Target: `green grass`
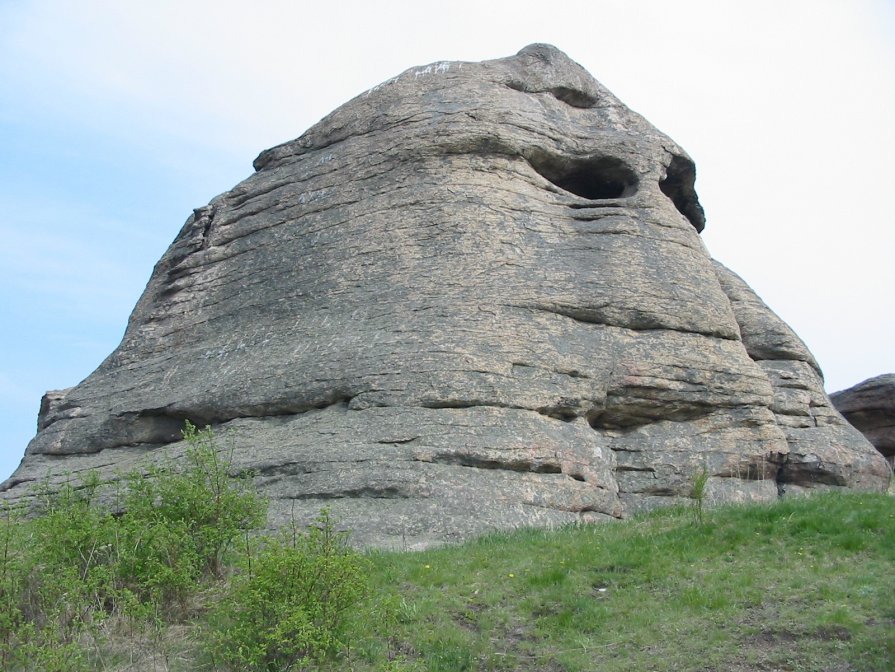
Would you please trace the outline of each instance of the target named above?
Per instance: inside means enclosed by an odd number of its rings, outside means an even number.
[[[700,524],[690,508],[666,509],[625,522],[495,534],[461,545],[414,553],[366,552],[370,599],[353,611],[348,630],[349,646],[317,668],[289,668],[378,672],[536,671],[540,672],[714,670],[887,671],[895,667],[895,497],[886,494],[828,493],[784,500],[773,505],[706,509]],[[172,624],[123,621],[116,633],[114,618],[104,624],[103,646],[88,652],[94,670],[220,670],[202,646],[213,638],[211,614],[230,591],[231,566],[223,579],[200,584],[184,609],[184,618]]]
[[[666,510],[624,523],[497,534],[460,546],[419,553],[373,553],[373,580],[379,593],[397,591],[401,604],[390,642],[374,636],[358,642],[351,654],[332,669],[375,670],[386,657],[400,655],[407,669],[436,670],[816,670],[892,670],[895,659],[895,500],[886,495],[824,494],[810,498],[786,500],[773,505],[708,510],[700,526],[689,510]]]

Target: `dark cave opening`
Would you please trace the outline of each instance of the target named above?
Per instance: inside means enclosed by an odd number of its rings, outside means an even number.
[[[697,231],[701,232],[705,226],[705,215],[695,190],[695,166],[691,160],[678,155],[674,155],[667,169],[666,176],[659,184],[661,190],[667,197],[671,199],[678,211],[687,218]]]
[[[528,157],[529,162],[535,170],[547,180],[566,191],[586,199],[595,200],[621,198],[631,196],[636,192],[639,181],[634,171],[619,159],[612,157],[567,158],[543,153],[536,153]]]

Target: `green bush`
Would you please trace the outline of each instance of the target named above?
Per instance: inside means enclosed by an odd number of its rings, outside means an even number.
[[[129,475],[127,488],[123,498],[124,513],[119,520],[118,535],[120,587],[129,591],[140,603],[159,602],[165,607],[182,602],[203,576],[221,578],[225,553],[235,540],[248,531],[258,528],[266,518],[266,505],[247,479],[230,477],[231,460],[222,458],[211,428],[200,430],[187,421],[183,434],[189,445],[181,468],[175,468],[169,462],[156,467],[146,475],[136,472]]]
[[[18,534],[20,521],[18,515],[4,502],[2,508],[3,518],[0,530],[0,669],[11,669],[16,655],[20,631],[26,621],[21,598],[25,576],[23,564],[23,535]]]
[[[97,503],[101,482],[93,471],[76,487],[68,485],[53,493],[45,485],[28,520],[6,506],[0,532],[0,670],[88,670],[87,644],[98,644],[104,621],[111,615],[133,620],[160,622],[178,614],[173,607],[182,607],[205,579],[220,577],[224,554],[237,537],[259,526],[266,516],[266,505],[245,480],[230,477],[231,460],[222,458],[210,428],[199,430],[187,422],[183,434],[189,446],[180,468],[168,461],[146,473],[130,473],[118,498],[118,512]]]
[[[250,480],[231,476],[232,459],[228,456],[223,457],[210,427],[199,430],[187,420],[182,434],[189,445],[185,455],[185,466],[174,470],[169,464],[156,469],[147,480],[138,474],[131,481],[124,508],[140,523],[156,524],[160,522],[173,527],[184,527],[203,570],[217,577],[221,575],[224,554],[234,541],[247,530],[255,529],[265,522],[266,504],[251,486]]]
[[[244,572],[232,578],[229,592],[212,617],[213,633],[210,643],[210,656],[230,669],[245,672],[290,670],[337,653],[348,645],[349,611],[368,595],[369,589],[366,578],[368,564],[365,558],[348,547],[343,534],[337,532],[328,512],[324,510],[316,522],[303,534],[294,529],[266,542],[259,553],[248,556]]]
[[[3,549],[0,571],[0,658],[4,670],[29,669],[55,671],[88,669],[83,644],[85,639],[95,637],[105,617],[113,586],[109,557],[113,533],[110,517],[100,513],[92,504],[98,481],[92,477],[78,489],[68,486],[52,496],[43,493],[40,516],[26,521],[6,506],[1,542]]]
[[[131,611],[136,605],[157,606],[159,611],[170,613],[173,607],[183,605],[201,577],[201,563],[189,536],[188,527],[179,521],[147,520],[126,513],[117,528],[116,548],[118,552],[115,569],[116,586],[125,611]]]

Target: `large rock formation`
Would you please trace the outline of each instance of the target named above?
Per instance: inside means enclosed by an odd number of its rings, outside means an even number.
[[[689,156],[554,47],[533,44],[512,57],[480,63],[442,62],[409,70],[346,103],[297,139],[261,153],[251,177],[194,212],[157,265],[119,346],[80,386],[45,397],[35,436],[18,471],[3,486],[9,498],[23,497],[33,481],[97,467],[109,475],[167,447],[176,455],[182,421],[213,425],[231,440],[238,468],[252,469],[272,504],[273,526],[293,512],[304,519],[328,505],[362,544],[421,546],[465,537],[494,528],[609,519],[688,497],[694,475],[705,467],[710,474],[708,497],[718,501],[768,501],[787,491],[819,487],[886,488],[890,472],[880,454],[829,405],[819,368],[803,344],[736,275],[711,259],[698,235],[705,224]]]
[[[845,390],[830,395],[832,402],[837,410],[854,426],[886,457],[890,464],[895,464],[895,374],[890,373],[874,377]]]

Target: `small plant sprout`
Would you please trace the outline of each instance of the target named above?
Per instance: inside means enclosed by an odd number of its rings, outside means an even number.
[[[704,520],[704,508],[706,491],[709,475],[707,468],[704,464],[700,470],[694,477],[691,489],[691,497],[694,501],[694,507],[696,520],[700,525]]]

